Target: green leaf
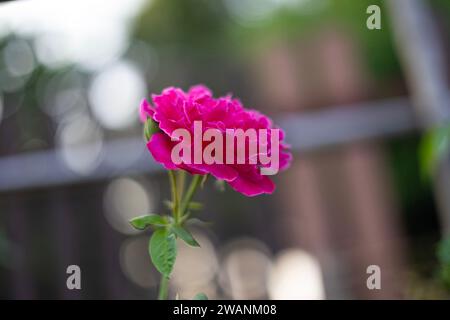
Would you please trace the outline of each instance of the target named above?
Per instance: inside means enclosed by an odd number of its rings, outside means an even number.
[[[198,295],[197,293],[193,299],[194,300],[208,300],[208,298],[206,294],[202,293],[198,293]]]
[[[156,268],[164,277],[169,278],[176,260],[177,251],[175,235],[168,230],[164,228],[165,229],[160,229],[154,232],[150,240],[149,245],[149,251],[151,259]]]
[[[151,225],[156,226],[164,226],[168,224],[168,222],[166,218],[162,216],[154,214],[149,214],[151,215],[145,215],[137,217],[134,218],[129,221],[133,227],[139,230],[143,230],[149,226]]]
[[[191,233],[186,229],[180,226],[173,226],[172,229],[176,235],[189,245],[193,246],[194,247],[200,247],[199,243],[195,240]]]

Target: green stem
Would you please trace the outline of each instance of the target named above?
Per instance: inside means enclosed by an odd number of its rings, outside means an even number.
[[[179,211],[182,218],[184,214],[185,214],[190,203],[197,189],[201,183],[202,179],[202,175],[194,175],[194,176],[187,191],[183,200],[182,201],[181,206]]]
[[[179,199],[178,197],[179,191],[177,187],[177,183],[176,178],[174,171],[170,170],[169,171],[169,176],[171,188],[171,192],[173,209],[173,216],[175,220],[176,223],[178,223],[180,216],[178,208],[179,206]]]
[[[198,175],[194,175],[193,179],[192,179],[188,189],[185,194],[184,193],[184,179],[185,181],[184,173],[178,173],[178,186],[177,183],[177,178],[174,171],[170,170],[169,172],[169,177],[171,188],[171,192],[173,208],[172,211],[175,222],[178,226],[183,220],[183,217],[186,212],[189,205],[196,191],[200,185],[202,180],[202,176]],[[161,277],[158,298],[160,300],[166,300],[168,296],[169,279],[164,276]],[[183,196],[183,193],[184,197],[180,205],[180,200]]]
[[[179,187],[184,188],[184,183],[180,186],[177,187],[177,181],[176,176],[174,171],[170,170],[168,172],[171,189],[172,205],[172,212],[174,220],[178,224],[180,219],[179,210],[179,195],[183,192]],[[160,300],[167,300],[168,296],[169,279],[165,276],[161,276],[158,298]]]
[[[178,199],[182,199],[185,187],[186,173],[184,170],[178,170],[177,173],[177,183],[178,195]]]
[[[169,279],[164,276],[161,277],[160,285],[159,289],[158,300],[167,300],[168,296],[168,289]]]

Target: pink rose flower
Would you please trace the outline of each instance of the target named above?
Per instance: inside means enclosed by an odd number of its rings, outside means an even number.
[[[235,190],[247,196],[255,196],[261,194],[271,194],[275,189],[275,185],[268,175],[261,175],[260,168],[266,166],[260,163],[230,164],[193,164],[195,162],[175,164],[171,157],[172,148],[178,143],[175,139],[173,132],[177,129],[182,128],[186,129],[193,134],[194,121],[202,121],[202,131],[212,128],[218,129],[225,135],[225,129],[275,129],[270,118],[256,111],[245,109],[240,101],[229,96],[214,98],[210,90],[203,85],[193,86],[187,93],[180,89],[171,87],[167,88],[159,95],[152,95],[153,106],[144,99],[141,104],[140,113],[141,120],[145,122],[149,117],[158,124],[160,131],[153,134],[146,145],[156,161],[162,163],[168,170],[183,169],[192,174],[210,174],[218,179],[224,180]],[[280,128],[279,145],[279,171],[287,168],[292,158],[288,145],[283,143],[284,133]],[[267,146],[267,155],[271,154],[271,141],[269,136]]]

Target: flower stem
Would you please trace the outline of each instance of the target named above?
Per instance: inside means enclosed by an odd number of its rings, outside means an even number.
[[[176,177],[174,171],[170,170],[169,170],[168,174],[169,174],[170,183],[171,187],[171,192],[173,209],[172,209],[175,222],[178,223],[180,217],[179,210],[179,199],[178,194],[179,196],[179,191],[177,187],[177,182]]]
[[[186,173],[184,170],[178,170],[177,173],[177,183],[178,195],[178,199],[182,199],[185,187]]]
[[[176,224],[178,224],[180,219],[179,208],[179,196],[182,194],[183,190],[179,188],[184,188],[184,180],[180,186],[177,186],[177,179],[174,170],[169,170],[168,172],[171,189],[172,207],[172,213]],[[169,279],[163,275],[162,276],[160,282],[159,292],[158,297],[159,300],[167,300],[168,296]]]
[[[159,289],[158,300],[167,300],[168,296],[168,289],[169,279],[164,276],[161,277],[160,285]]]
[[[201,183],[202,179],[202,175],[194,175],[189,186],[188,190],[184,193],[185,182],[184,184],[185,177],[185,172],[178,172],[177,177],[174,171],[170,170],[168,171],[171,188],[172,204],[172,211],[175,224],[180,225],[183,221],[183,217],[186,212],[189,205],[198,187]],[[161,276],[158,298],[160,300],[166,300],[168,296],[169,279],[165,276]],[[183,198],[183,199],[180,205],[180,199]],[[178,181],[176,180],[178,175]]]
[[[183,200],[182,201],[181,206],[179,211],[182,218],[184,214],[185,214],[190,203],[198,187],[201,183],[202,179],[202,175],[194,175],[192,180]]]

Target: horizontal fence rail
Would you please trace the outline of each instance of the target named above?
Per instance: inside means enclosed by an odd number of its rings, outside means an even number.
[[[414,118],[412,108],[407,98],[398,98],[381,101],[334,107],[321,112],[307,113],[285,114],[278,117],[275,122],[286,131],[286,138],[293,151],[306,151],[368,139],[389,137],[413,131],[418,126]],[[161,166],[153,161],[146,151],[141,137],[117,139],[103,143],[101,156],[93,169],[82,174],[74,171],[67,165],[58,149],[20,154],[0,158],[0,192],[14,191],[33,188],[62,185],[106,179],[123,175],[147,173],[156,173],[162,170]],[[79,152],[89,152],[90,145],[76,147]]]

